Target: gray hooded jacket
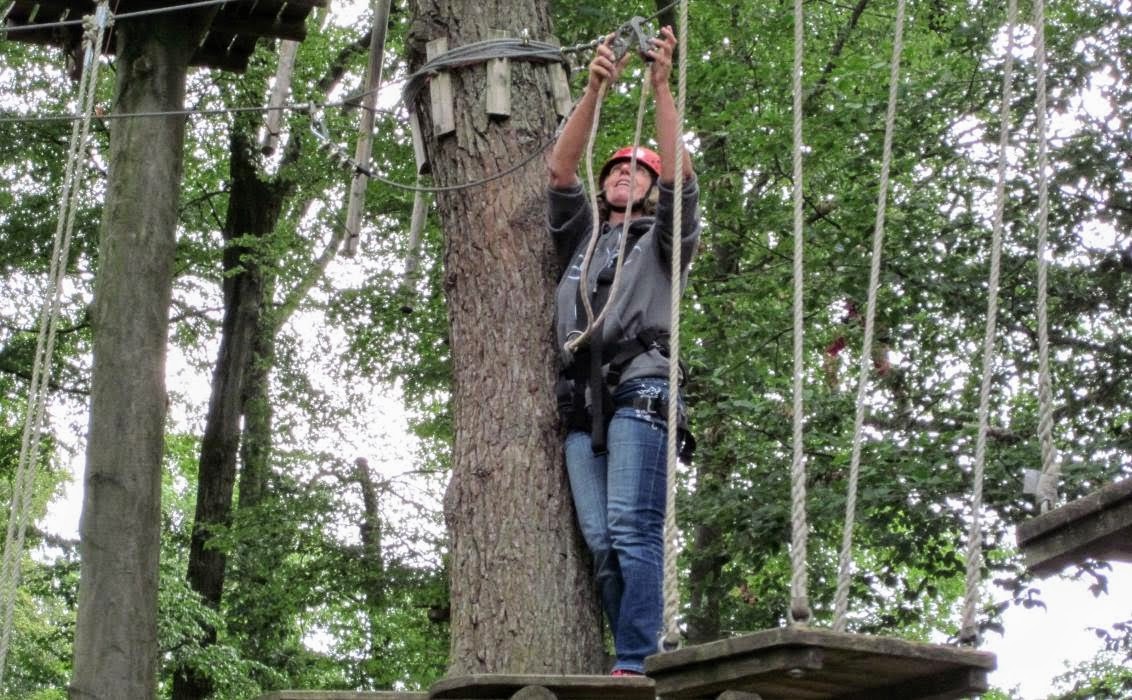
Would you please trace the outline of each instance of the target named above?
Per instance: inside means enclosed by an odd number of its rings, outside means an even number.
[[[669,185],[658,183],[659,196],[655,216],[634,219],[629,225],[632,235],[640,236],[627,252],[621,273],[620,286],[602,325],[602,341],[606,347],[639,337],[646,330],[667,333],[670,329],[670,282],[674,189]],[[572,332],[585,330],[586,318],[578,303],[581,266],[593,225],[593,213],[581,184],[565,189],[549,188],[548,227],[564,270],[556,291],[556,338],[560,351]],[[611,226],[603,223],[600,237],[590,262],[586,287],[592,301],[600,284],[611,284],[624,225]],[[694,177],[684,184],[681,234],[682,288],[686,283],[689,265],[698,245],[700,231],[697,182]],[[622,372],[620,381],[643,377],[665,377],[668,373],[668,360],[654,348],[633,358]]]

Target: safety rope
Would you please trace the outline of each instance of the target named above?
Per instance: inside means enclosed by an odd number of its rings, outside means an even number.
[[[1041,512],[1046,512],[1057,503],[1061,467],[1053,439],[1053,410],[1052,387],[1049,359],[1048,309],[1048,218],[1049,214],[1048,173],[1046,62],[1044,0],[1034,0],[1033,21],[1035,27],[1034,48],[1037,73],[1036,116],[1037,121],[1039,204],[1037,254],[1037,321],[1039,360],[1038,392],[1039,396],[1039,419],[1038,430],[1041,452],[1042,468],[1037,489],[1037,499]]]
[[[982,373],[979,393],[978,426],[973,473],[973,490],[966,556],[967,561],[965,593],[962,610],[960,639],[964,644],[977,644],[976,610],[980,589],[982,559],[981,540],[982,503],[991,383],[993,369],[1005,200],[1005,186],[1007,167],[1007,151],[1011,126],[1011,111],[1014,43],[1017,20],[1017,0],[1009,0],[1007,24],[1008,39],[1003,74],[1002,97],[1000,112],[999,154],[996,184],[991,256],[988,284],[988,296],[983,351]]]
[[[898,0],[895,21],[888,101],[885,119],[885,128],[869,280],[857,392],[851,459],[847,487],[847,496],[835,598],[834,631],[845,630],[848,606],[852,559],[852,544],[863,439],[863,430],[868,382],[871,372],[876,303],[880,282],[880,269],[885,231],[885,217],[892,156],[892,145],[899,85],[905,14],[905,0]]]
[[[620,287],[621,276],[628,240],[628,229],[630,222],[627,217],[622,226],[613,278],[608,296],[604,306],[595,319],[589,294],[580,294],[587,320],[582,332],[571,337],[566,343],[564,349],[569,355],[577,352],[599,328],[609,310],[613,305]],[[599,122],[601,105],[607,92],[607,85],[603,82],[595,106],[595,113],[586,148],[586,168],[593,224],[590,237],[581,263],[579,284],[588,287],[589,267],[601,233],[601,222],[598,216],[597,191],[600,183],[596,183],[593,173],[593,149]],[[630,161],[630,182],[635,182],[637,166],[637,149],[640,142],[647,99],[651,82],[651,67],[646,67],[635,124]],[[633,209],[630,202],[629,213]]]
[[[803,248],[804,238],[803,223],[802,156],[803,144],[802,121],[802,82],[804,29],[803,0],[794,0],[794,48],[792,82],[793,102],[793,304],[793,383],[792,428],[793,455],[791,471],[791,526],[792,531],[791,552],[791,599],[789,617],[790,624],[806,625],[811,616],[807,590],[807,525],[805,505],[806,496],[804,455],[802,434],[803,418],[802,384],[804,371],[803,324]]]
[[[0,623],[0,682],[2,682],[10,642],[26,532],[30,515],[41,442],[46,416],[46,405],[62,290],[81,187],[79,161],[87,146],[99,71],[101,50],[106,30],[112,21],[107,0],[101,0],[93,16],[84,17],[84,59],[81,71],[77,100],[87,117],[73,125],[60,196],[60,205],[49,268],[46,298],[39,317],[39,329],[29,389],[28,407],[15,476],[0,577],[2,616]]]
[[[689,52],[688,15],[687,0],[681,0],[678,17],[678,35],[683,42],[678,52],[675,141],[672,152],[675,163],[672,244],[670,282],[670,318],[666,461],[667,486],[664,533],[665,546],[663,580],[664,609],[663,614],[665,629],[662,648],[675,649],[680,638],[678,619],[680,601],[678,579],[677,480],[678,458],[677,441],[679,382],[680,304],[683,282],[683,262],[682,258],[683,232],[684,147],[683,133],[687,88],[687,57]]]

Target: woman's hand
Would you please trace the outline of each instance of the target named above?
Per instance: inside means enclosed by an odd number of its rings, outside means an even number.
[[[661,86],[667,86],[671,75],[673,62],[673,54],[678,43],[675,34],[670,26],[663,26],[660,31],[660,36],[650,39],[654,47],[648,51],[648,55],[652,62],[651,75],[652,85],[654,89]]]
[[[594,57],[589,66],[588,88],[595,91],[599,89],[602,83],[614,84],[630,58],[628,53],[618,61],[614,52],[610,45],[616,34],[609,34],[597,48]]]

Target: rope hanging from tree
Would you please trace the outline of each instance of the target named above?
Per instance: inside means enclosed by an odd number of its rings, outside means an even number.
[[[678,452],[677,440],[679,380],[680,302],[682,296],[683,264],[682,257],[683,221],[684,155],[683,132],[687,90],[687,58],[689,51],[688,16],[687,0],[680,0],[678,15],[678,35],[684,43],[678,52],[675,142],[673,146],[673,157],[676,163],[673,188],[673,226],[671,250],[669,364],[666,445],[666,500],[664,534],[663,609],[664,632],[663,647],[670,649],[677,647],[680,635],[678,622],[679,594],[677,562],[678,550],[678,534],[676,517]]]
[[[802,396],[804,369],[803,318],[803,247],[804,243],[802,150],[802,107],[803,15],[802,0],[795,0],[794,68],[793,75],[794,116],[793,122],[794,288],[794,346],[793,437],[794,457],[791,470],[792,516],[790,625],[806,625],[813,614],[808,604],[806,549],[808,530],[805,507],[806,475],[802,434],[803,415]],[[833,630],[845,631],[852,562],[852,542],[861,459],[866,391],[869,378],[882,253],[903,40],[906,0],[898,0],[896,13],[882,159],[859,372],[845,516],[839,560]],[[1003,80],[999,167],[992,246],[982,379],[980,389],[979,428],[973,478],[972,513],[967,545],[967,570],[961,636],[964,641],[975,641],[975,609],[981,572],[981,516],[990,384],[994,345],[1001,248],[1007,141],[1009,134],[1009,111],[1014,27],[1016,23],[1016,0],[1010,0],[1008,25],[1010,34]]]
[[[99,58],[106,30],[112,22],[107,0],[102,0],[93,15],[84,17],[84,55],[77,96],[85,117],[73,125],[60,196],[60,206],[49,269],[46,298],[39,316],[39,328],[30,384],[28,406],[17,467],[13,482],[13,491],[0,578],[2,615],[0,622],[0,682],[2,682],[11,637],[16,595],[19,583],[25,535],[30,515],[41,442],[46,416],[46,405],[62,290],[81,187],[80,160],[87,147],[100,63]]]
[[[598,217],[597,186],[593,173],[593,149],[600,118],[601,107],[608,90],[608,84],[603,81],[595,106],[595,113],[586,147],[586,169],[591,210],[594,214],[592,231],[580,268],[580,278],[583,284],[588,277],[589,268],[601,231],[601,222]],[[569,340],[563,349],[568,353],[574,353],[585,344],[594,333],[598,332],[607,312],[613,305],[620,287],[621,275],[629,235],[621,235],[619,244],[614,274],[606,304],[595,318],[588,293],[581,295],[587,322],[583,331]],[[630,158],[630,182],[635,178],[637,165],[637,148],[640,142],[651,75],[651,67],[646,67],[636,119],[633,141],[633,151]]]
[[[802,111],[802,88],[804,27],[803,0],[794,0],[794,50],[792,80],[793,108],[793,145],[792,149],[793,171],[793,368],[792,436],[793,454],[791,473],[791,600],[788,618],[791,624],[807,624],[811,616],[808,600],[806,558],[807,534],[805,472],[803,442],[803,417],[802,382],[804,371],[803,338],[803,245],[804,241],[802,152],[803,148]]]
[[[851,458],[847,487],[847,496],[835,600],[833,630],[845,631],[852,563],[852,543],[863,440],[863,430],[868,380],[871,373],[872,348],[874,336],[876,303],[880,280],[880,267],[883,251],[887,197],[892,157],[892,145],[898,95],[905,14],[905,0],[898,0],[896,14],[890,74],[888,102],[886,111],[882,158],[873,241],[858,383]]]
[[[1007,43],[1003,74],[1002,98],[1000,108],[1000,124],[998,168],[995,191],[995,202],[988,287],[988,296],[983,351],[982,373],[979,392],[978,425],[973,471],[973,490],[966,556],[966,584],[962,612],[960,638],[964,643],[973,644],[977,641],[976,613],[982,564],[981,533],[982,501],[989,414],[989,403],[993,369],[998,300],[1007,163],[1007,150],[1011,126],[1010,109],[1012,94],[1014,38],[1017,21],[1017,0],[1008,0]]]
[[[1038,380],[1039,420],[1038,430],[1042,459],[1041,475],[1037,489],[1037,499],[1041,512],[1047,512],[1058,500],[1057,484],[1060,474],[1060,462],[1053,441],[1053,404],[1049,360],[1048,305],[1048,215],[1049,217],[1046,65],[1044,0],[1035,0],[1033,11],[1034,37],[1034,60],[1036,64],[1036,121],[1038,144],[1038,172],[1039,194],[1037,257],[1037,323],[1039,354],[1039,376]]]

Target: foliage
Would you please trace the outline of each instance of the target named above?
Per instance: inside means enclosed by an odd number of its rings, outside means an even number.
[[[308,115],[291,112],[278,153],[254,156],[257,177],[292,188],[270,236],[232,240],[267,271],[272,455],[267,499],[236,514],[214,544],[229,552],[231,580],[220,609],[205,607],[184,583],[205,401],[195,389],[209,377],[221,328],[223,229],[231,194],[231,134],[257,132],[259,114],[190,117],[170,331],[173,384],[163,507],[161,641],[167,689],[179,661],[210,672],[219,697],[243,697],[274,688],[423,688],[443,671],[447,630],[427,617],[444,609],[447,593],[438,499],[453,437],[447,392],[451,362],[444,297],[443,242],[435,220],[426,224],[418,277],[403,281],[412,198],[403,191],[371,183],[359,257],[333,261],[310,283],[341,227],[348,177],[316,149]],[[963,579],[992,216],[1004,19],[999,6],[936,3],[914,8],[905,39],[876,329],[881,347],[863,363],[868,376],[850,627],[933,640],[955,634]],[[681,333],[700,452],[680,494],[687,620],[707,637],[779,625],[788,604],[792,391],[791,14],[785,3],[747,2],[694,3],[687,124],[695,154],[705,231],[688,289]],[[1128,4],[1092,0],[1047,7],[1051,117],[1050,315],[1056,431],[1066,499],[1129,473],[1132,434],[1128,319],[1132,311],[1128,115],[1132,105]],[[863,11],[828,3],[807,3],[805,158],[805,427],[812,603],[821,622],[830,619],[852,429],[891,47],[892,4],[862,2]],[[1005,213],[1005,244],[985,489],[985,586],[980,624],[992,627],[1001,608],[1041,601],[1013,551],[1011,527],[1035,511],[1019,487],[1021,470],[1041,464],[1036,432],[1036,201],[1035,66],[1027,51],[1019,50]],[[0,121],[0,488],[8,495],[34,347],[36,315],[54,223],[69,123]],[[77,564],[70,550],[48,563],[27,561],[5,694],[56,698],[69,673]],[[52,405],[57,416],[81,408],[89,380],[90,300],[109,130],[96,123],[64,295]],[[314,26],[301,48],[290,102],[327,101],[359,90],[365,57],[359,46],[365,17],[351,26]],[[0,46],[3,113],[62,113],[74,108],[56,51],[9,41]],[[209,109],[263,104],[277,48],[264,43],[246,75],[193,73],[189,106]],[[552,3],[558,37],[567,45],[606,33],[632,14],[651,15],[657,4]],[[1126,649],[1110,651],[1062,677],[1064,698],[1127,696]],[[379,113],[373,167],[396,182],[415,181],[404,107]],[[362,552],[363,498],[347,464],[364,454],[379,466],[382,536],[380,568]],[[630,141],[641,73],[638,62],[603,108],[597,155]],[[71,447],[68,429],[53,424],[36,489],[37,517],[65,478],[56,465]],[[390,93],[406,72],[401,56],[412,17],[396,6],[384,73]],[[331,139],[349,149],[358,114],[332,107],[323,114]],[[415,440],[402,449],[405,415]],[[109,109],[109,76],[99,90]],[[199,643],[210,627],[218,643]]]

